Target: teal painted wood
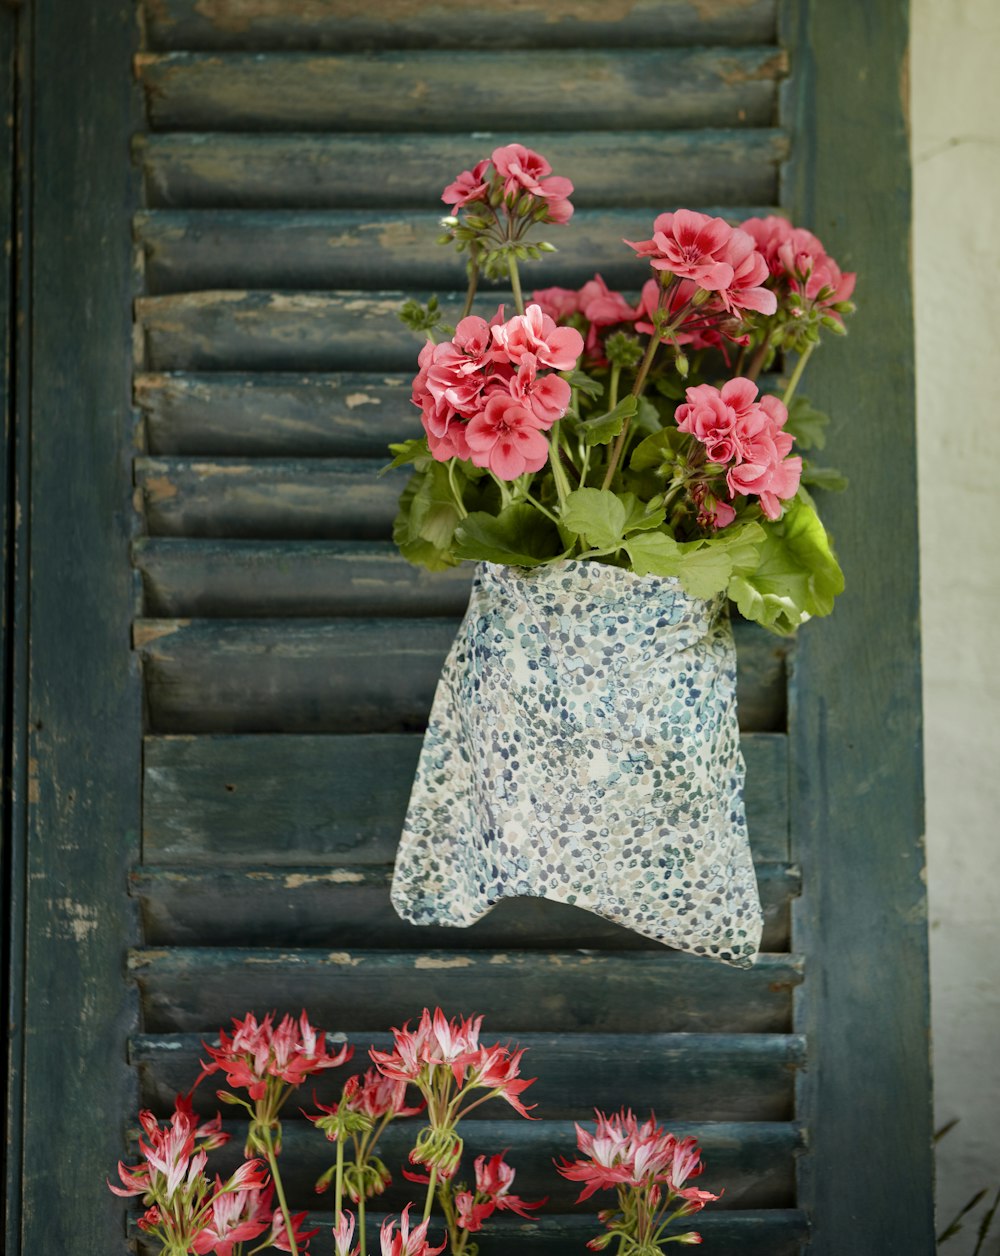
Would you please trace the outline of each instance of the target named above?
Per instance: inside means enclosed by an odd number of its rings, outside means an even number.
[[[331,947],[448,948],[460,937],[463,946],[476,950],[518,947],[527,949],[594,948],[605,950],[655,950],[658,944],[578,908],[541,899],[521,898],[504,901],[485,917],[457,936],[453,928],[412,926],[399,918],[389,901],[392,865],[330,867],[326,866],[215,868],[161,868],[152,865],[148,862],[130,877],[131,890],[140,908],[144,940],[150,945],[283,946]],[[757,878],[765,921],[762,949],[774,952],[789,950],[790,899],[799,893],[799,870],[781,864],[757,863]]]
[[[228,459],[136,458],[134,469],[135,479],[142,496],[146,527],[155,536],[293,538],[308,540],[327,538],[377,539],[390,537],[406,472],[380,477],[390,457],[387,453],[378,459],[240,460]]]
[[[138,620],[133,626],[133,642],[142,659],[149,731],[157,733],[305,733],[422,731],[444,659],[459,625],[445,618],[360,619],[356,617],[331,620]],[[734,625],[738,662],[737,693],[741,729],[750,732],[772,732],[784,729],[787,642],[738,619]]]
[[[30,491],[24,514],[31,548],[17,578],[31,629],[29,659],[17,682],[28,687],[24,722],[17,720],[14,787],[23,853],[23,929],[13,944],[24,956],[26,985],[12,1019],[22,1037],[24,1066],[18,1090],[20,1212],[8,1233],[8,1253],[123,1252],[123,1209],[102,1183],[124,1150],[125,1113],[132,1108],[135,1082],[125,1062],[125,1042],[136,1026],[136,1000],[122,985],[124,952],[133,923],[126,898],[116,890],[138,850],[140,689],[124,643],[132,608],[132,579],[128,568],[131,486],[127,460],[134,436],[130,409],[132,249],[127,228],[136,207],[134,181],[127,162],[128,137],[136,122],[128,73],[135,23],[128,6],[37,0],[19,14],[31,130],[23,161],[31,214],[26,240],[31,306],[23,310],[30,352],[31,394],[21,431],[30,448]]]
[[[184,868],[204,863],[213,866],[360,866],[387,863],[393,858],[420,748],[420,734],[369,734],[358,736],[282,736],[146,737],[144,749],[144,856],[152,864]],[[744,734],[741,743],[747,766],[746,807],[755,858],[762,863],[788,860],[788,800],[786,740],[782,734]]]
[[[788,68],[783,51],[774,47],[635,50],[471,51],[409,51],[335,55],[300,53],[141,53],[135,58],[136,73],[144,92],[152,130],[316,131],[454,131],[457,123],[472,130],[490,131],[499,115],[510,128],[531,127],[542,117],[551,130],[770,126],[776,107],[776,84]]]
[[[679,44],[770,42],[775,37],[776,0],[726,0],[697,8],[685,0],[639,0],[626,6],[570,3],[560,5],[548,0],[517,4],[516,22],[503,6],[470,9],[467,0],[435,0],[425,5],[389,0],[380,5],[376,16],[367,6],[346,0],[322,0],[318,3],[289,5],[286,0],[157,0],[143,4],[150,47],[161,49],[329,49],[338,51],[390,47],[519,48],[558,47],[667,46]]]
[[[638,1111],[653,1109],[663,1121],[674,1123],[714,1120],[725,1122],[769,1122],[786,1129],[792,1116],[794,1078],[807,1062],[806,1040],[796,1035],[763,1033],[745,1034],[597,1034],[586,1032],[567,1035],[519,1033],[517,1043],[525,1049],[526,1075],[540,1078],[536,1084],[546,1119],[591,1121],[594,1107],[610,1112],[624,1105]],[[177,1093],[186,1092],[200,1069],[205,1034],[140,1035],[131,1040],[128,1058],[139,1074],[142,1104],[158,1112],[170,1111]],[[357,1046],[355,1058],[344,1070],[314,1077],[318,1099],[326,1104],[336,1100],[342,1073],[358,1069],[369,1044],[386,1051],[392,1039],[384,1029],[363,1035],[350,1030],[337,1036]],[[213,1090],[202,1086],[194,1095],[195,1109],[209,1116],[219,1108]],[[488,1019],[482,1041],[506,1040],[505,1027]],[[480,1107],[470,1114],[469,1121],[484,1119],[490,1111]]]
[[[16,90],[17,17],[11,9],[0,10],[0,284],[0,515],[2,554],[0,604],[0,708],[3,712],[0,802],[0,892],[6,907],[0,950],[0,994],[7,1017],[6,1076],[3,1092],[3,1119],[7,1135],[0,1150],[0,1177],[3,1183],[4,1227],[7,1248],[13,1250],[20,1223],[21,1128],[20,1086],[22,1077],[23,1037],[15,1011],[23,1005],[24,972],[22,947],[25,905],[22,894],[13,892],[24,880],[24,795],[19,786],[14,797],[15,756],[24,726],[23,683],[15,685],[14,676],[24,676],[24,591],[16,589],[11,578],[17,556],[24,560],[24,527],[17,528],[18,513],[24,519],[25,486],[21,473],[27,457],[15,441],[19,409],[13,386],[25,349],[15,338],[19,275],[14,268],[19,259],[17,233],[25,241],[27,224],[18,205],[15,151],[25,119],[24,111],[15,112]],[[23,754],[17,770],[23,770]]]
[[[159,210],[140,213],[134,225],[136,239],[145,252],[147,292],[159,294],[205,289],[276,288],[381,290],[399,283],[403,275],[408,284],[433,290],[459,290],[467,284],[466,256],[436,243],[441,234],[441,211],[380,214],[369,209],[326,211]],[[634,288],[645,275],[633,252],[622,241],[648,239],[654,218],[646,208],[627,211],[584,210],[574,214],[571,233],[551,228],[546,238],[557,245],[557,252],[545,254],[531,267],[531,284],[538,290],[554,285],[576,287],[597,270],[612,288]],[[772,208],[737,203],[730,206],[701,207],[703,212],[736,221],[773,212]],[[491,284],[482,284],[479,309],[489,308]]]
[[[761,955],[752,969],[744,971],[663,949],[659,953],[503,952],[424,951],[419,952],[177,947],[166,950],[135,949],[129,955],[129,970],[140,989],[147,1032],[204,1032],[253,1007],[259,1011],[307,1007],[314,1022],[328,1026],[335,1017],[363,1031],[381,1029],[447,1000],[452,1014],[480,1012],[487,989],[491,1022],[511,1033],[535,1031],[592,1032],[788,1032],[791,1027],[792,992],[802,979],[803,961],[795,955]]]
[[[379,209],[438,205],[442,187],[484,147],[483,139],[467,134],[381,134],[378,139],[380,161],[370,161],[372,137],[365,134],[240,134],[209,131],[137,135],[132,149],[144,176],[148,206],[206,208]],[[658,213],[667,204],[768,203],[776,196],[777,163],[789,154],[788,136],[772,128],[587,132],[541,131],[533,126],[510,132],[492,130],[488,146],[517,141],[545,154],[556,170],[572,170],[575,204],[579,209],[644,207]]]
[[[397,313],[407,294],[426,299],[426,294],[246,292],[238,290],[139,298],[135,303],[137,319],[144,337],[145,368],[154,371],[194,369],[321,371],[337,369],[411,371],[421,339],[402,328]],[[454,324],[460,314],[465,294],[441,294],[442,314]],[[509,294],[497,293],[495,299],[513,309]]]
[[[391,541],[266,541],[225,539],[143,538],[133,546],[133,563],[142,576],[144,609],[152,618],[192,617],[383,616],[462,616],[467,605],[473,569],[469,563],[437,573],[408,563]]]
[[[810,976],[799,996],[795,1023],[815,1043],[816,1063],[800,1080],[800,1116],[809,1126],[809,1154],[801,1160],[800,1201],[814,1221],[810,1256],[839,1256],[847,1247],[894,1256],[919,1256],[934,1251],[925,890],[923,879],[917,550],[914,460],[912,309],[909,282],[910,177],[906,119],[908,7],[904,2],[876,8],[804,2],[785,6],[792,57],[811,68],[784,104],[786,121],[800,133],[799,158],[788,172],[784,202],[796,218],[814,229],[845,267],[859,271],[859,311],[846,342],[810,363],[809,395],[838,417],[830,448],[852,483],[849,497],[823,504],[847,576],[847,592],[830,621],[809,626],[798,642],[791,722],[792,847],[803,868],[803,895],[795,911],[795,939],[809,954]],[[878,1181],[856,1172],[857,1148],[864,1144],[884,1166]],[[850,1229],[844,1230],[844,1200],[850,1198]]]

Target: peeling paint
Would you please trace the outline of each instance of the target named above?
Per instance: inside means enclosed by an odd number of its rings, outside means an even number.
[[[361,957],[356,957],[347,952],[329,952],[326,958],[328,962],[340,966],[358,967],[362,962]]]
[[[142,488],[146,500],[150,502],[160,502],[169,500],[176,497],[179,492],[179,486],[166,475],[145,477],[142,483]]]
[[[444,970],[472,967],[475,961],[469,956],[457,956],[450,958],[445,958],[427,955],[429,956],[417,956],[414,961],[414,968],[418,970]]]
[[[345,399],[345,403],[348,408],[352,409],[360,405],[381,405],[381,399],[370,394],[359,392],[350,394]]]
[[[353,884],[362,883],[365,879],[364,873],[343,869],[339,869],[328,873],[316,874],[311,873],[307,874],[297,873],[287,874],[284,878],[284,885],[286,889],[292,890],[315,884]]]
[[[133,648],[142,648],[162,638],[168,637],[191,625],[191,619],[154,620],[152,619],[136,620],[133,626]]]
[[[63,913],[66,918],[65,922],[76,941],[82,944],[98,927],[98,913],[95,907],[79,903],[71,899],[64,898],[58,900],[55,905],[59,911]]]

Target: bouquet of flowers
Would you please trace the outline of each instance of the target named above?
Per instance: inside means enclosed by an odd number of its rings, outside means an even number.
[[[676,577],[691,597],[729,596],[743,615],[778,633],[789,633],[810,616],[828,614],[844,580],[808,489],[844,487],[837,473],[811,465],[801,452],[823,447],[826,418],[797,392],[802,373],[824,332],[843,335],[854,284],[811,233],[775,216],[748,219],[737,226],[684,208],[655,217],[650,239],[624,242],[651,272],[635,299],[611,290],[598,274],[577,289],[546,288],[523,300],[519,265],[554,249],[532,235],[538,227],[570,221],[572,184],[532,150],[516,143],[499,147],[445,188],[442,199],[452,210],[439,241],[467,254],[468,294],[455,328],[447,327],[438,300],[404,305],[403,322],[427,336],[411,396],[421,413],[424,436],[392,446],[394,466],[411,465],[414,473],[402,494],[393,536],[406,559],[437,571],[471,559],[527,568],[573,559],[624,567],[640,575]],[[471,313],[479,282],[508,278],[515,312],[502,303],[488,319]],[[795,360],[780,391],[761,391],[761,375]]]

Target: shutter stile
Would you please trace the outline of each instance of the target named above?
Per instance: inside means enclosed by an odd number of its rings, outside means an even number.
[[[808,1056],[794,1013],[805,964],[792,950],[790,906],[801,886],[788,841],[787,643],[738,622],[739,696],[751,836],[765,910],[765,953],[749,973],[680,955],[567,906],[529,899],[506,901],[470,930],[414,929],[395,916],[388,899],[391,866],[433,689],[468,593],[469,570],[433,574],[408,566],[388,539],[404,472],[378,478],[387,443],[419,433],[409,391],[419,344],[395,318],[402,298],[437,291],[452,322],[463,302],[462,264],[435,243],[441,186],[495,145],[515,138],[541,151],[576,184],[577,216],[561,250],[531,272],[530,286],[577,285],[597,269],[615,286],[637,283],[621,238],[644,238],[652,214],[683,203],[735,218],[771,211],[790,142],[776,122],[778,83],[787,72],[772,0],[694,6],[675,0],[592,7],[539,0],[472,13],[462,0],[370,6],[350,0],[145,0],[145,46],[135,63],[149,125],[133,142],[146,200],[132,227],[145,267],[145,293],[136,302],[136,397],[146,437],[133,469],[144,534],[132,547],[142,595],[132,634],[145,688],[143,859],[129,877],[144,941],[129,957],[144,1029],[130,1044],[143,1103],[162,1114],[197,1075],[201,1043],[246,1010],[308,1013],[359,1047],[354,1063],[315,1087],[327,1102],[344,1074],[364,1065],[364,1048],[425,1005],[486,1014],[486,1035],[520,1040],[540,1122],[507,1121],[501,1104],[485,1105],[468,1128],[470,1154],[509,1147],[521,1195],[553,1197],[543,1216],[480,1235],[482,1252],[553,1256],[580,1250],[597,1225],[550,1163],[574,1150],[573,1121],[627,1104],[701,1140],[708,1169],[699,1184],[726,1194],[696,1221],[713,1251],[765,1256],[800,1253],[808,1235],[796,1202],[795,1165],[806,1141],[795,1112],[795,1078]],[[283,1158],[291,1205],[329,1226],[310,1184],[328,1165],[329,1145],[290,1111]],[[384,1158],[394,1168],[412,1125],[389,1130]],[[397,1209],[407,1197],[398,1182],[378,1207]],[[203,1085],[197,1105],[214,1113],[213,1088]],[[480,303],[511,298],[485,288]]]

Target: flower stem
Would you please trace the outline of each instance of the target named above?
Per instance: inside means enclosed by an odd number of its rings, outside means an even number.
[[[659,338],[655,332],[651,337],[631,390],[631,395],[638,398],[642,393],[647,377],[660,342]],[[601,486],[602,490],[608,489],[620,462],[630,426],[630,421],[627,417],[613,447],[606,472]]]
[[[358,1203],[358,1220],[360,1245],[358,1250],[362,1253],[367,1253],[366,1236],[366,1213],[365,1208],[366,1202],[366,1198],[362,1190]]]
[[[449,486],[459,514],[459,517],[463,519],[467,517],[468,513],[464,506],[461,495],[456,485],[454,476],[455,472],[455,458],[450,458],[447,463],[447,471]]]
[[[437,1165],[432,1165],[430,1171],[428,1186],[422,1220],[425,1221],[429,1218],[433,1203],[435,1190],[437,1179]]]
[[[511,283],[515,306],[518,314],[523,316],[525,311],[521,287],[519,272],[516,258],[513,253],[508,253],[507,259]]]
[[[273,1145],[270,1127],[265,1125],[262,1130],[266,1155],[284,1221],[291,1256],[298,1256],[298,1249],[295,1238],[292,1220],[288,1207]]]
[[[343,1129],[337,1139],[336,1174],[334,1227],[339,1225],[342,1211],[344,1164],[343,1139]]]
[[[785,390],[782,399],[783,404],[787,407],[795,392],[810,356],[816,346],[814,342],[809,344],[800,355],[794,371]]]
[[[746,377],[755,382],[759,375],[766,359],[769,347],[769,339],[765,336],[764,340],[754,354],[750,362]]]
[[[479,272],[478,262],[473,257],[469,264],[469,280],[466,298],[462,312],[459,321],[465,319],[471,312],[478,286]]]

